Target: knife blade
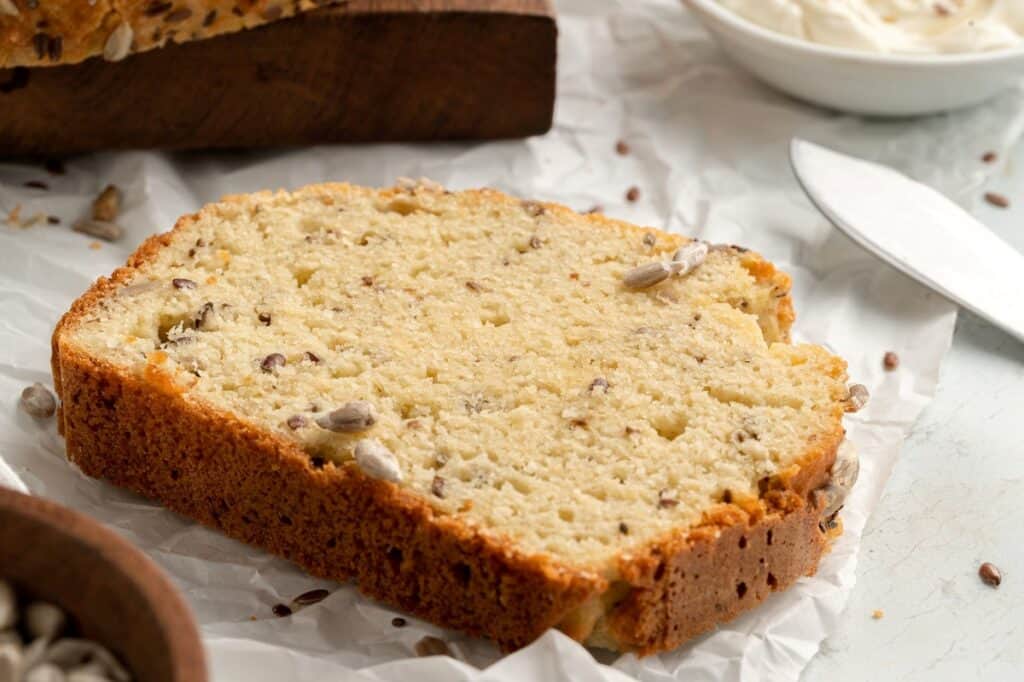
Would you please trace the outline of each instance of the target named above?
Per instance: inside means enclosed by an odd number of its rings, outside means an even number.
[[[885,166],[846,155],[795,137],[790,144],[790,160],[798,180],[808,197],[833,225],[863,247],[892,266],[938,293],[1024,341],[1024,256],[956,204],[937,191]]]

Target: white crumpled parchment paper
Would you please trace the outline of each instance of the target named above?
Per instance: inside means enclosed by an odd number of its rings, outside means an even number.
[[[0,482],[53,499],[106,522],[149,554],[183,590],[202,627],[214,680],[558,680],[795,680],[833,626],[854,584],[859,538],[911,424],[933,395],[940,362],[951,341],[955,307],[879,263],[829,227],[801,194],[787,166],[787,142],[794,135],[888,162],[966,202],[994,167],[978,160],[984,151],[1004,152],[1016,141],[1024,124],[1024,91],[1015,91],[972,111],[911,121],[864,121],[816,110],[774,93],[733,68],[685,10],[670,1],[603,3],[561,2],[560,87],[555,130],[541,138],[480,144],[378,145],[224,155],[136,153],[102,154],[72,159],[66,175],[50,176],[38,166],[0,161],[0,218],[19,206],[23,221],[39,212],[59,216],[63,223],[22,228],[0,225]],[[583,210],[599,204],[609,215],[760,250],[794,276],[798,339],[826,344],[849,360],[851,377],[870,386],[874,400],[847,423],[862,456],[861,479],[844,512],[845,532],[817,573],[753,611],[676,651],[643,659],[588,651],[556,631],[504,659],[493,647],[410,618],[405,629],[390,625],[395,612],[360,597],[353,587],[313,580],[291,565],[202,528],[138,497],[85,477],[67,463],[53,423],[38,424],[16,408],[23,386],[36,380],[50,385],[48,338],[57,319],[94,278],[119,266],[144,236],[171,228],[176,217],[224,194],[334,180],[385,186],[399,176],[427,176],[454,188],[488,185],[527,197],[555,200]],[[124,240],[90,249],[91,239],[68,229],[106,182],[125,192]],[[316,586],[331,589],[331,597],[286,619],[274,618],[270,608]],[[458,658],[413,659],[413,644],[426,632],[450,641]],[[900,353],[900,370],[884,373],[880,359],[886,349]],[[32,179],[46,181],[49,191],[24,187]],[[635,184],[640,200],[629,204],[624,193]],[[614,150],[619,138],[632,148],[624,157]]]

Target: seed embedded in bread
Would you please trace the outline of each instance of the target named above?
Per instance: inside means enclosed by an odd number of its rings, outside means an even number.
[[[320,417],[316,421],[321,428],[338,433],[355,433],[368,430],[377,422],[376,412],[372,404],[366,401],[351,401],[341,407]]]
[[[402,481],[402,474],[394,454],[377,440],[365,439],[357,443],[354,452],[355,461],[362,471],[371,477],[396,483]]]

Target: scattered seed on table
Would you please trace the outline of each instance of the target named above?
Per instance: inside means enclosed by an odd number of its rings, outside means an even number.
[[[886,370],[889,371],[895,370],[899,365],[900,360],[898,355],[895,352],[889,351],[883,355],[883,365]]]
[[[24,183],[24,187],[43,190],[48,190],[50,186],[46,183],[41,181],[36,180],[32,180]]]
[[[275,616],[280,617],[287,617],[292,615],[292,610],[288,606],[284,604],[279,603],[272,606],[272,612]]]
[[[877,609],[873,611],[871,615],[873,619],[878,620],[882,619],[884,616],[884,611],[880,609]]]
[[[640,197],[640,190],[637,186],[633,186],[628,189],[625,196],[628,202],[635,203]]]
[[[997,154],[993,151],[989,151],[984,153],[981,159],[984,163],[993,163],[998,159]]]
[[[985,201],[994,206],[1000,208],[1005,208],[1009,207],[1010,203],[1008,198],[1001,194],[993,192],[986,192],[984,196]]]
[[[436,637],[428,635],[419,640],[414,647],[417,656],[423,657],[440,655],[453,656],[446,642]]]
[[[44,386],[37,382],[32,385],[27,387],[22,391],[20,399],[20,404],[23,410],[33,417],[40,419],[52,417],[56,411],[57,404],[55,396]]]
[[[112,222],[84,219],[74,222],[72,229],[77,232],[108,241],[114,241],[121,238],[123,234],[123,229],[118,225]]]
[[[119,189],[114,185],[107,185],[93,201],[92,210],[92,217],[94,221],[109,222],[115,221],[119,214],[121,205],[121,194]]]
[[[57,225],[61,223],[60,217],[49,215],[46,219],[47,223],[51,225]]]
[[[623,140],[618,140],[615,146],[615,149],[618,154],[624,156],[630,154],[630,148],[628,144]]]
[[[399,617],[394,617],[391,621],[392,626],[398,628],[404,627],[408,624],[405,618]]]
[[[293,604],[304,606],[312,605],[324,600],[329,594],[328,590],[324,589],[314,589],[301,594],[293,599]]]
[[[1001,583],[1002,578],[1001,573],[998,568],[989,562],[984,562],[979,568],[979,576],[984,583],[992,587],[998,587]]]

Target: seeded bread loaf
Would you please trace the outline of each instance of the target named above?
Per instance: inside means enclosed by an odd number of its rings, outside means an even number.
[[[108,61],[119,61],[130,54],[160,47],[169,42],[177,43],[211,37],[260,25],[331,3],[335,0],[0,0],[0,69],[21,66],[44,66],[78,63],[90,57],[102,55]]]
[[[442,625],[491,638],[507,649],[525,645],[552,626],[590,644],[644,654],[672,647],[738,614],[816,568],[849,476],[841,419],[852,403],[843,362],[819,347],[787,343],[792,314],[788,278],[758,255],[737,247],[704,247],[678,236],[484,190],[452,193],[432,185],[410,183],[382,191],[337,184],[227,198],[179,221],[172,232],[149,239],[122,269],[96,283],[59,323],[53,339],[53,365],[68,456],[86,473],[129,488],[235,537],[295,561],[315,575],[357,582],[362,592]],[[667,262],[659,282],[637,282],[634,268]]]

